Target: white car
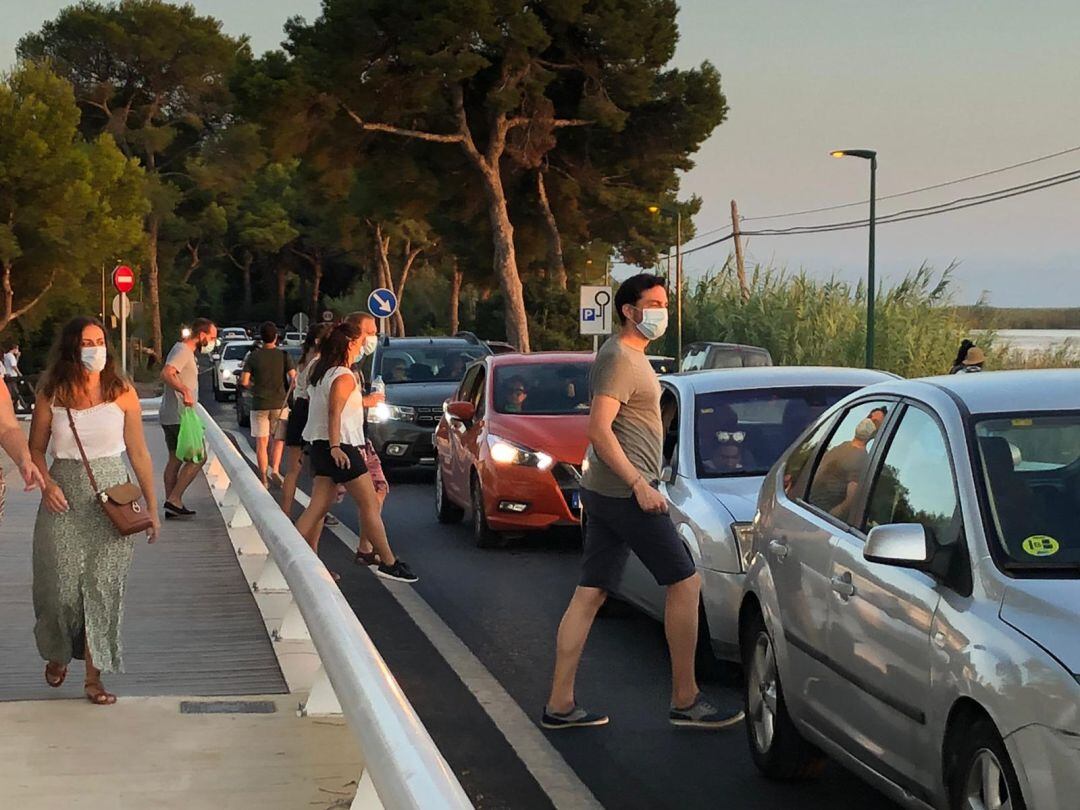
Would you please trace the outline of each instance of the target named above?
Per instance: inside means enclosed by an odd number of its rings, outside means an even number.
[[[301,347],[305,340],[307,334],[296,331],[288,331],[284,333],[281,345],[284,347]]]
[[[245,341],[250,339],[246,330],[240,327],[223,327],[218,332],[218,342],[219,346],[223,346],[227,343],[235,341]]]
[[[219,402],[227,401],[236,394],[238,381],[244,360],[255,344],[250,340],[235,340],[227,343],[222,347],[220,357],[213,367],[213,388],[215,400]]]

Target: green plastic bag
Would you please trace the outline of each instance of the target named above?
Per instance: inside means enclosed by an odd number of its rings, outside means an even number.
[[[205,428],[194,408],[184,407],[181,414],[176,453],[178,459],[183,462],[202,463],[206,459],[205,442]]]

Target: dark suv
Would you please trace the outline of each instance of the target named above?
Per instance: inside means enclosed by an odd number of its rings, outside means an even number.
[[[443,414],[443,403],[455,393],[467,367],[475,361],[493,353],[487,345],[471,334],[464,333],[451,337],[431,337],[381,338],[374,354],[363,363],[362,370],[369,385],[380,377],[385,385],[386,401],[367,412],[367,434],[384,464],[389,466],[434,465],[435,453],[432,436]]]
[[[755,346],[717,342],[698,342],[691,344],[684,349],[681,367],[682,371],[709,369],[771,366],[773,365],[771,356],[767,349]]]

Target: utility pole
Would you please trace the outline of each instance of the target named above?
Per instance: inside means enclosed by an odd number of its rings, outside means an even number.
[[[750,291],[748,285],[746,276],[739,223],[739,217],[736,200],[731,199],[731,215],[736,261],[737,277],[743,301],[748,301],[750,297]]]
[[[675,269],[676,277],[676,370],[681,371],[683,341],[682,320],[683,286],[681,208],[677,213],[676,265]]]

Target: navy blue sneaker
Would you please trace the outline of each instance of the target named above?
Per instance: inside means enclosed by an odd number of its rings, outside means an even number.
[[[719,710],[699,693],[692,705],[683,709],[672,707],[669,714],[669,721],[674,726],[717,730],[731,727],[743,721],[745,716],[743,710],[727,711]]]
[[[574,707],[570,712],[563,714],[550,711],[545,705],[542,715],[541,726],[553,730],[558,729],[602,726],[609,723],[609,716],[589,712],[578,706]]]

